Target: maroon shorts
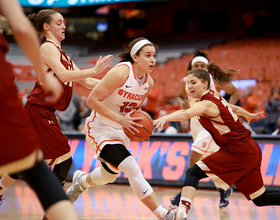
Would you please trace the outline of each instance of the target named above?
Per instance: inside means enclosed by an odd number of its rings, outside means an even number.
[[[45,106],[39,106],[26,103],[25,108],[40,138],[40,146],[43,152],[45,159],[51,159],[53,160],[61,156],[70,152],[70,147],[68,143],[68,139],[62,132],[53,110],[52,108]]]
[[[252,194],[256,193],[259,190],[264,186],[262,177],[261,172],[261,166],[262,154],[261,150],[259,146],[255,140],[250,138],[247,143],[242,143],[243,147],[237,143],[232,143],[232,145],[238,145],[240,149],[244,149],[241,153],[240,151],[232,152],[228,152],[224,149],[221,149],[205,158],[201,160],[211,171],[204,170],[206,174],[209,173],[213,174],[219,177],[219,178],[230,186],[235,184],[238,189],[245,195],[248,200],[252,199]]]

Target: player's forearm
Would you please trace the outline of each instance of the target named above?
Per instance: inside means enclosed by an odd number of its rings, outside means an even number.
[[[234,113],[240,116],[248,117],[246,116],[250,115],[250,113],[246,111],[246,110],[238,106],[231,104],[229,104]]]
[[[240,98],[240,91],[238,90],[236,91],[232,94],[231,95],[229,101],[230,104],[234,104],[235,105],[238,101]]]
[[[179,110],[177,111],[176,111],[166,116],[163,116],[169,121],[182,121],[186,120],[190,118],[190,116],[187,111],[188,110]]]

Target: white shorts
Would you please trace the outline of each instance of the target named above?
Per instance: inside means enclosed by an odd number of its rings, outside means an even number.
[[[193,117],[195,118],[191,118],[191,128],[193,140],[193,143],[191,147],[191,150],[203,155],[202,157],[205,157],[214,152],[218,150],[219,150],[219,146],[215,143],[212,137],[208,131],[204,129],[202,125],[199,122],[197,117]]]
[[[97,124],[99,123],[95,121],[90,123],[90,127],[89,129],[86,125],[85,127],[86,135],[86,140],[89,145],[96,153],[97,154],[93,157],[98,160],[103,161],[99,156],[100,153],[103,148],[106,144],[121,144],[128,148],[130,141],[130,140],[125,134],[122,128],[120,129],[116,129],[110,126]],[[84,124],[87,125],[87,123]]]

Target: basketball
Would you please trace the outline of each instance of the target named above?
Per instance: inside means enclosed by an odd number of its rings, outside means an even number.
[[[142,128],[138,127],[136,128],[141,132],[139,133],[135,133],[135,135],[134,135],[126,129],[124,127],[124,131],[128,138],[131,138],[129,139],[135,141],[139,141],[141,142],[149,138],[153,131],[154,126],[153,124],[153,120],[150,115],[146,112],[141,110],[137,110],[129,116],[134,117],[142,117],[142,119],[140,120],[135,120],[135,122],[143,125],[143,127]]]

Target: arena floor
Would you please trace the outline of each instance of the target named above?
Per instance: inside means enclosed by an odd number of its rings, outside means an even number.
[[[79,220],[150,220],[157,220],[154,216],[134,195],[129,185],[109,184],[111,185],[94,187],[83,193],[78,199],[74,205]],[[280,207],[266,207],[258,208],[251,202],[247,201],[240,192],[234,191],[230,198],[230,205],[221,212],[218,207],[219,203],[219,193],[214,190],[205,190],[199,189],[196,197],[192,206],[188,220],[275,220],[280,219]],[[35,194],[30,189],[23,180],[17,180],[4,194],[5,199],[0,207],[0,220],[11,220],[24,219],[22,220],[36,219],[40,220],[44,214],[40,204],[37,199]],[[164,207],[169,207],[169,199],[179,192],[179,188],[171,187],[153,187],[160,201]],[[68,181],[65,186],[66,190],[70,185]]]

